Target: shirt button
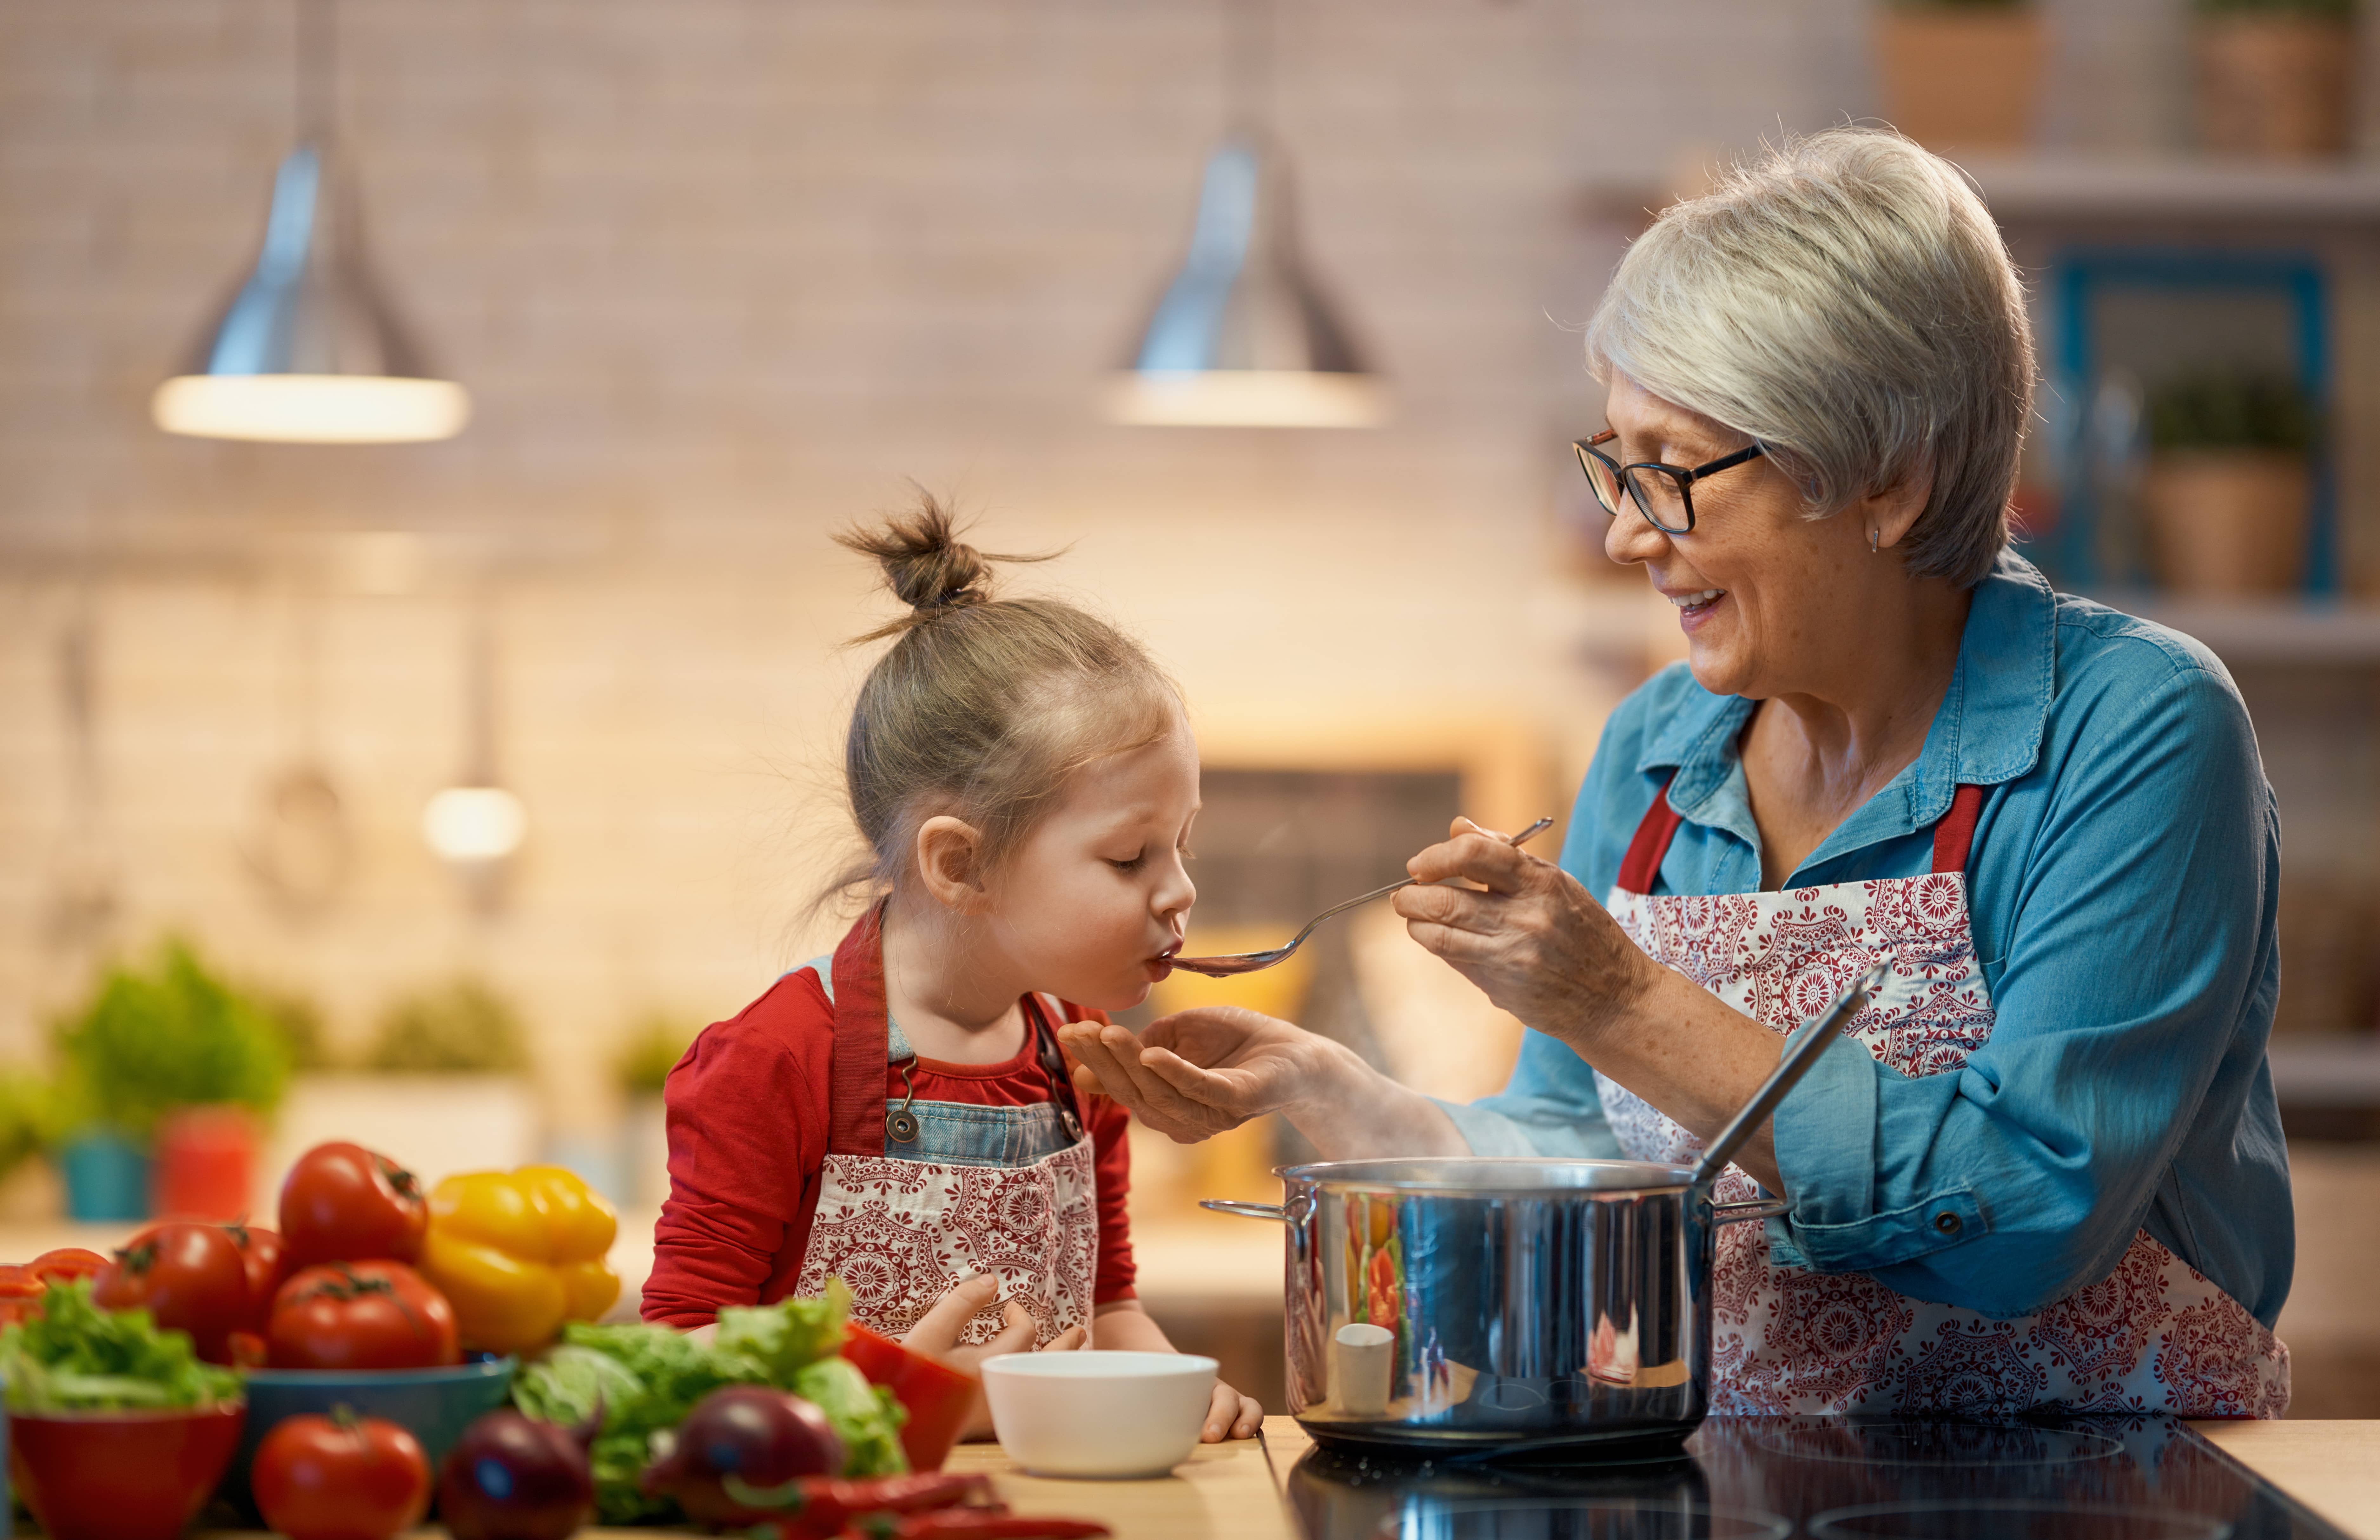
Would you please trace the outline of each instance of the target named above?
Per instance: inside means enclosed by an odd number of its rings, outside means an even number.
[[[1934,1228],[1939,1232],[1947,1236],[1958,1234],[1962,1227],[1961,1219],[1954,1212],[1945,1211],[1937,1215],[1933,1221]]]

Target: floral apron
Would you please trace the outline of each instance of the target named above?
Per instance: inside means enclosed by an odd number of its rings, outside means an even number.
[[[2278,1416],[2289,1400],[2288,1350],[2243,1307],[2144,1231],[2136,1234],[2112,1273],[2031,1316],[2010,1320],[1900,1295],[1864,1274],[1823,1274],[1771,1261],[1765,1226],[1742,1224],[1718,1231],[1713,1285],[1713,1412],[1732,1414],[1955,1412],[1999,1415],[2033,1408],[2168,1413],[2186,1417]],[[1642,951],[1781,1035],[1820,1014],[1876,961],[1889,961],[1893,978],[1845,1030],[1875,1057],[1910,1077],[1955,1071],[1990,1037],[1996,1013],[1974,951],[1965,877],[1983,788],[1963,784],[1936,831],[1933,871],[1922,876],[1742,894],[1654,896],[1649,892],[1681,819],[1663,791],[1638,829],[1606,907]],[[1686,1164],[1700,1155],[1702,1142],[1614,1081],[1597,1074],[1602,1103],[1624,1153],[1634,1158]],[[1757,1184],[1731,1164],[1717,1188],[1721,1199],[1754,1197]],[[1960,1219],[1945,1212],[1937,1227],[1955,1235]]]
[[[1023,998],[1026,1019],[1051,1088],[1051,1103],[1022,1110],[905,1099],[888,1110],[884,1066],[911,1064],[916,1055],[887,1015],[879,924],[874,916],[854,928],[832,959],[812,963],[834,1012],[828,1145],[795,1294],[816,1295],[832,1275],[850,1287],[856,1317],[884,1335],[900,1337],[954,1284],[984,1271],[1000,1275],[1002,1298],[1024,1304],[1035,1317],[1038,1347],[1074,1326],[1090,1324],[1099,1235],[1093,1146],[1056,1041],[1050,1008],[1037,995]],[[997,1311],[986,1311],[968,1323],[961,1341],[978,1345],[1001,1328]],[[1017,1164],[1006,1159],[1021,1144],[1027,1153],[1050,1143],[1062,1146]]]

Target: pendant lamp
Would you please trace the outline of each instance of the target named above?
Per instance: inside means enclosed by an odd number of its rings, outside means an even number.
[[[1142,329],[1130,359],[1108,389],[1108,414],[1116,422],[1185,426],[1366,427],[1385,418],[1387,393],[1360,353],[1300,250],[1293,189],[1286,156],[1269,129],[1261,83],[1269,74],[1269,8],[1259,15],[1243,4],[1235,28],[1232,91],[1240,121],[1208,157],[1187,252]]]
[[[364,251],[356,203],[338,180],[330,102],[334,76],[328,0],[298,0],[299,137],[275,175],[262,244],[253,268],[201,337],[185,371],[163,382],[152,398],[152,418],[165,431],[187,435],[274,442],[344,443],[420,442],[452,437],[469,418],[469,394],[428,365],[375,281]]]

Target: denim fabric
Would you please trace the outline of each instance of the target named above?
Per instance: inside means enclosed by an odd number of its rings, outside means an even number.
[[[885,1157],[961,1166],[1018,1168],[1033,1164],[1071,1146],[1055,1102],[1026,1106],[991,1106],[918,1100],[908,1105],[921,1125],[917,1139],[905,1146],[886,1137]]]
[[[1864,1271],[1901,1293],[2008,1318],[2029,1313],[2106,1275],[2142,1228],[2272,1326],[2289,1291],[2295,1243],[2286,1156],[2265,1049],[2279,979],[2275,924],[2279,820],[2243,703],[2224,667],[2199,643],[2168,629],[2051,589],[2033,565],[2009,553],[1975,591],[1955,675],[1917,760],[1831,832],[1786,887],[1914,876],[1931,869],[1931,831],[1961,782],[1986,788],[1968,874],[1974,940],[1998,1011],[1992,1037],[1958,1071],[1912,1079],[1858,1054],[1828,1054],[1775,1115],[1777,1153],[1795,1209],[1769,1229],[1778,1261],[1827,1272]],[[1754,703],[1705,692],[1679,664],[1639,687],[1612,715],[1577,802],[1560,863],[1600,900],[1663,782],[1682,819],[1654,891],[1711,895],[1759,890],[1758,843],[1736,745]],[[1448,1112],[1478,1153],[1617,1154],[1589,1068],[1564,1044],[1531,1031],[1505,1091]],[[1952,1245],[1912,1217],[1949,1202],[1975,1216]]]

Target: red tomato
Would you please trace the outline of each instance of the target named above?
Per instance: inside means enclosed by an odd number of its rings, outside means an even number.
[[[45,1290],[45,1282],[34,1278],[28,1265],[0,1265],[0,1300],[16,1299],[28,1300],[39,1298]]]
[[[244,1326],[250,1331],[261,1334],[269,1320],[273,1300],[288,1271],[283,1238],[273,1231],[235,1223],[225,1227],[240,1249],[249,1289],[249,1315]]]
[[[286,1418],[271,1430],[257,1449],[249,1476],[255,1498],[268,1526],[293,1540],[385,1540],[419,1523],[427,1510],[431,1488],[425,1452],[411,1432],[394,1423],[375,1418],[355,1418],[343,1407],[337,1419],[308,1414]]]
[[[335,1142],[315,1146],[295,1163],[285,1180],[279,1201],[280,1226],[288,1265],[292,1268],[329,1262],[387,1259],[409,1263],[419,1255],[428,1219],[425,1200],[417,1179],[390,1160],[352,1143]]]
[[[310,1267],[289,1278],[276,1296],[267,1333],[268,1362],[275,1368],[345,1369],[393,1369],[453,1364],[461,1362],[456,1320],[449,1301],[411,1268],[398,1262],[372,1261]]]
[[[249,1316],[248,1281],[239,1248],[221,1227],[193,1222],[168,1222],[142,1231],[97,1278],[93,1286],[93,1302],[108,1310],[147,1309],[159,1328],[182,1329],[191,1337],[199,1356],[212,1363],[229,1364],[228,1335],[245,1326]]]
[[[83,1277],[94,1277],[109,1266],[109,1258],[96,1252],[81,1248],[67,1247],[43,1253],[28,1265],[28,1271],[37,1280],[59,1279],[64,1280]]]

